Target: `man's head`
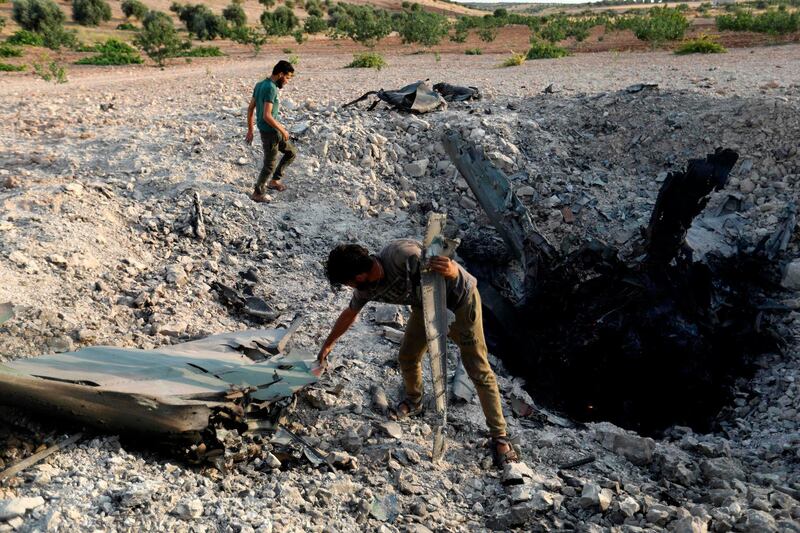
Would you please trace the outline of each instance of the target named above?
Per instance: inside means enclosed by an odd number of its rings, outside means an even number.
[[[326,266],[326,274],[331,284],[335,287],[346,285],[353,288],[366,288],[374,282],[374,260],[365,247],[355,244],[340,244],[331,251]]]
[[[292,64],[284,60],[280,60],[273,68],[272,75],[272,79],[278,88],[282,88],[292,79],[294,72],[294,68]]]

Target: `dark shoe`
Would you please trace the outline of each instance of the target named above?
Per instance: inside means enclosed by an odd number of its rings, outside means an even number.
[[[507,436],[501,436],[499,437],[492,437],[490,440],[491,452],[494,465],[498,468],[503,468],[506,464],[511,463],[519,462],[519,457],[512,444]],[[507,448],[506,451],[499,451],[500,447]]]
[[[254,193],[251,195],[251,199],[255,202],[260,203],[267,203],[271,201],[271,197],[267,195],[258,193]]]
[[[391,411],[390,416],[393,420],[399,420],[420,415],[423,411],[423,405],[421,401],[415,404],[408,399],[404,399]]]

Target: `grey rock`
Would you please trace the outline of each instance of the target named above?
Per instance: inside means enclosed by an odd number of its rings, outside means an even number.
[[[173,513],[184,520],[189,520],[198,518],[202,516],[204,511],[204,507],[200,499],[196,498],[184,500],[177,505]]]
[[[421,159],[405,165],[404,170],[409,176],[416,178],[422,177],[425,173],[427,169],[429,163],[429,159]]]
[[[719,458],[704,459],[700,465],[700,468],[705,478],[710,481],[716,479],[725,481],[742,480],[746,479],[746,474],[737,460],[725,457],[717,457]]]
[[[375,308],[374,317],[375,323],[379,325],[385,325],[395,327],[402,327],[405,321],[401,312],[399,306],[391,304],[380,304]]]
[[[748,509],[736,524],[736,530],[745,533],[769,533],[778,531],[776,520],[768,513],[760,510]]]
[[[644,438],[607,423],[596,424],[595,431],[595,439],[605,448],[615,453],[624,457],[636,465],[646,465],[652,462],[655,449],[655,441],[650,438]]]
[[[501,478],[503,485],[520,485],[525,483],[534,478],[534,473],[528,465],[521,461],[519,462],[506,464]]]
[[[800,259],[795,259],[786,266],[785,272],[781,283],[783,287],[792,290],[800,290]]]
[[[0,521],[7,521],[17,517],[24,516],[27,511],[32,510],[45,504],[44,498],[36,496],[38,497],[24,497],[0,501]]]
[[[626,496],[618,501],[618,506],[620,511],[623,515],[627,517],[631,517],[635,515],[640,509],[640,505],[632,496]]]
[[[598,508],[602,511],[607,510],[611,503],[613,493],[608,489],[601,489],[599,485],[595,483],[589,482],[584,485],[580,496],[579,503],[583,508]]]
[[[380,429],[388,436],[392,438],[399,439],[403,436],[403,431],[400,425],[397,422],[390,421],[379,424]]]
[[[685,517],[670,523],[668,529],[674,533],[708,533],[708,525],[707,520],[694,516],[692,517]]]

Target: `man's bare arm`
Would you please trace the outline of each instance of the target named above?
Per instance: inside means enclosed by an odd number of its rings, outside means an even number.
[[[278,122],[272,115],[272,111],[273,105],[271,102],[265,102],[264,107],[263,114],[263,118],[266,123],[280,133],[283,137],[286,142],[289,138],[289,134],[283,125]]]
[[[248,108],[247,115],[247,130],[246,139],[245,139],[248,144],[252,143],[254,130],[254,118],[256,106],[255,98],[251,98]]]
[[[324,364],[335,343],[352,325],[355,321],[359,312],[347,307],[340,314],[331,330],[320,351],[317,358],[320,364]]]

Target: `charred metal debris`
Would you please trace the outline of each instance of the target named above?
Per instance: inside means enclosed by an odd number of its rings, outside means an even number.
[[[349,107],[367,99],[370,95],[378,97],[370,105],[368,109],[373,110],[382,101],[398,111],[421,114],[448,107],[446,102],[461,102],[481,99],[482,95],[477,87],[467,87],[457,86],[445,83],[437,83],[431,87],[428,80],[413,83],[396,90],[386,90],[370,91],[358,98],[341,106],[344,108]]]
[[[208,337],[203,339],[150,350],[129,349],[104,346],[85,348],[76,352],[42,356],[0,364],[0,402],[23,407],[51,418],[71,419],[107,432],[113,432],[163,444],[190,462],[212,461],[222,468],[228,462],[247,459],[248,449],[235,454],[226,453],[226,439],[230,434],[253,435],[277,430],[285,411],[295,400],[295,393],[317,382],[319,372],[314,369],[315,356],[299,352],[286,354],[286,344],[299,327],[301,321],[297,318],[288,328],[245,331]]]
[[[757,355],[780,350],[784,344],[769,320],[769,314],[785,310],[770,297],[779,291],[779,264],[796,222],[796,206],[786,205],[785,222],[776,233],[752,244],[738,231],[742,227],[741,206],[733,194],[714,209],[705,209],[712,191],[722,191],[739,156],[731,149],[719,149],[702,159],[691,159],[684,170],[670,173],[663,182],[648,226],[640,231],[635,253],[626,255],[606,243],[589,240],[567,254],[560,251],[538,232],[529,213],[514,193],[512,182],[486,158],[482,150],[451,131],[443,135],[445,149],[494,226],[467,235],[458,251],[472,273],[478,278],[485,309],[487,342],[511,372],[526,379],[529,393],[538,401],[581,421],[605,420],[650,435],[677,423],[700,430],[725,429],[724,408],[732,403],[734,385],[743,386]]]

